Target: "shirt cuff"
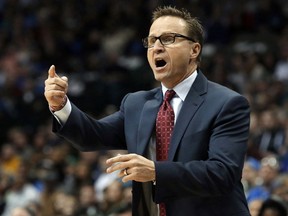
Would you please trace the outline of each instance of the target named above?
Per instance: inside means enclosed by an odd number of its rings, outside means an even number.
[[[62,109],[58,111],[52,112],[54,116],[61,125],[64,125],[66,122],[72,110],[72,107],[69,99],[67,97],[67,101],[65,105]]]

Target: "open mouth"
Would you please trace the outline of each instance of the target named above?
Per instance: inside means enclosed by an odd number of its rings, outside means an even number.
[[[166,61],[162,59],[156,59],[155,62],[155,64],[157,68],[160,67],[164,67],[166,65]]]

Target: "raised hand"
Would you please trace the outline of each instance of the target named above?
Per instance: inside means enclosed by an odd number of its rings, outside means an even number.
[[[67,95],[68,87],[68,78],[65,76],[59,77],[56,72],[55,70],[55,66],[53,65],[49,68],[48,73],[48,77],[45,81],[45,90],[44,94],[47,101],[50,107],[53,111],[57,111],[63,108],[67,100],[66,93]]]

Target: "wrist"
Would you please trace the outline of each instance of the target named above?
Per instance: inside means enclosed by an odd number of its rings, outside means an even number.
[[[67,97],[65,94],[65,98],[64,96],[62,103],[58,106],[50,106],[52,105],[49,106],[51,111],[54,112],[58,111],[62,109],[64,109],[62,108],[66,105],[67,101]]]

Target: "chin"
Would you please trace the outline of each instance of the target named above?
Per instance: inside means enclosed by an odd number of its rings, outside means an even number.
[[[154,76],[155,80],[160,81],[158,82],[162,82],[164,79],[164,74],[155,73],[154,71]]]

